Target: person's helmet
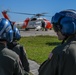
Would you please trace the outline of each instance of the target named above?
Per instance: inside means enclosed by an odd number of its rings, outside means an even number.
[[[1,18],[0,21],[0,41],[5,41],[12,42],[13,40],[13,31],[10,23],[7,19],[3,18]]]
[[[17,27],[13,26],[13,31],[14,33],[13,40],[20,40],[21,37],[20,32]]]
[[[59,31],[64,35],[67,36],[71,35],[76,33],[76,10],[68,9],[69,10],[65,10],[55,14],[52,18],[51,21],[53,25],[53,27],[56,32]]]

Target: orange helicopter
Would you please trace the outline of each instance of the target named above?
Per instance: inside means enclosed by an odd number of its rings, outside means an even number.
[[[49,28],[51,30],[52,29],[52,25],[50,21],[44,18],[39,17],[41,16],[45,16],[50,17],[46,15],[45,14],[47,13],[34,14],[25,13],[15,12],[8,11],[4,10],[3,12],[2,10],[2,13],[4,17],[5,18],[9,20],[10,20],[8,16],[7,12],[12,13],[18,14],[29,15],[34,15],[34,16],[30,18],[26,18],[24,21],[23,23],[22,21],[21,28],[22,28],[26,30],[33,29],[38,30],[36,31],[43,29],[45,29],[46,32]],[[16,25],[18,26],[20,25],[15,22],[10,21],[14,24],[12,25]]]

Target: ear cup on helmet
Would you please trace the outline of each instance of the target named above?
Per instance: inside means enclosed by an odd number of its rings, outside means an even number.
[[[60,12],[55,14],[52,18],[51,21],[53,25],[54,30],[57,32],[59,31],[63,34],[67,36],[71,35],[76,33],[76,10],[70,10],[72,9],[68,10],[64,10]]]
[[[8,30],[10,31],[6,33],[6,37],[9,42],[12,42],[13,40],[13,30]],[[9,37],[11,38],[8,38]]]
[[[76,23],[74,21],[76,20],[74,20],[70,17],[65,17],[61,19],[60,24],[62,27],[61,32],[63,33],[61,34],[68,35],[75,34],[76,32]]]
[[[17,27],[14,26],[13,28],[14,36],[13,35],[14,39],[15,40],[20,40],[21,37],[20,32]]]
[[[59,32],[57,31],[61,31],[62,27],[62,25],[60,23],[61,19],[65,16],[60,13],[57,13],[52,17],[51,22],[53,25],[53,27],[54,31]]]

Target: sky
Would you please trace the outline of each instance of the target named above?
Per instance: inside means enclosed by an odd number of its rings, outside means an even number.
[[[47,16],[43,17],[51,21],[51,17],[57,12],[68,9],[72,9],[76,10],[76,0],[0,0],[0,18],[3,18],[3,16],[1,12],[4,10],[7,10],[15,12],[29,13],[32,14],[42,13],[46,12],[48,14],[45,14],[51,16],[49,17],[45,17]],[[30,18],[33,16],[31,15],[25,15],[10,13],[8,13],[10,20],[18,22],[22,22],[23,21],[27,18],[29,17]]]

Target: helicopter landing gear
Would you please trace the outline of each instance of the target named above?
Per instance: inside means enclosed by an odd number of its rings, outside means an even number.
[[[28,31],[29,29],[30,28],[25,28],[25,31]]]
[[[47,31],[49,29],[45,28],[41,28],[42,31]]]
[[[47,27],[46,29],[45,27],[45,31],[48,31]]]

